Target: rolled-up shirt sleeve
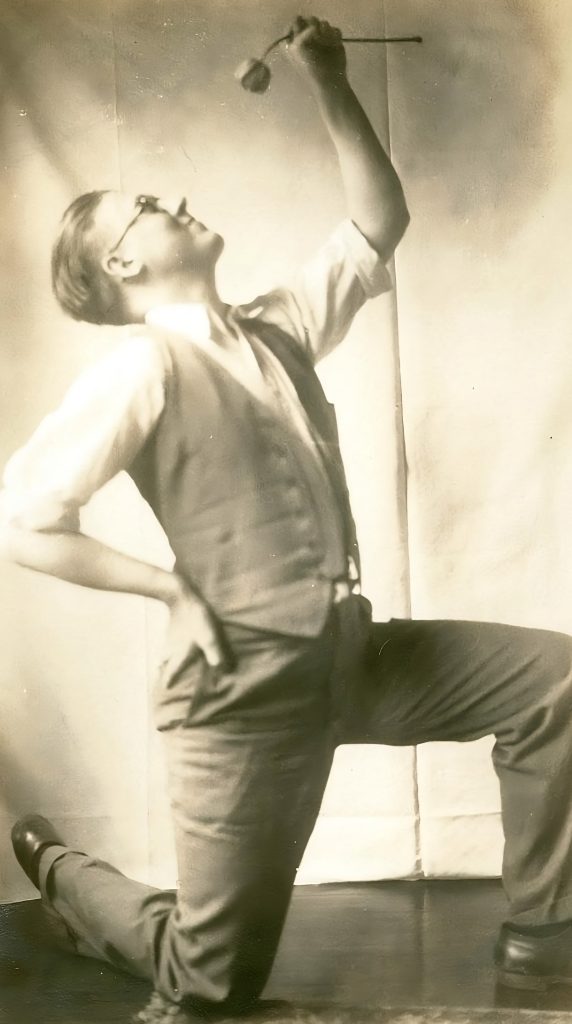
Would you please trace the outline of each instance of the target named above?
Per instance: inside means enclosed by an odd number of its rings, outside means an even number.
[[[142,336],[128,339],[108,356],[80,376],[71,387],[59,408],[44,419],[25,446],[14,454],[5,468],[0,496],[0,520],[5,524],[33,530],[79,530],[81,508],[99,488],[130,464],[157,422],[164,405],[168,358],[166,350],[151,337]]]
[[[348,219],[340,224],[326,242],[309,261],[304,264],[285,287],[275,289],[243,308],[246,316],[257,315],[281,327],[306,346],[314,361],[318,361],[334,349],[344,338],[356,314],[366,301],[390,290],[392,286],[390,274],[382,259],[353,222]]]

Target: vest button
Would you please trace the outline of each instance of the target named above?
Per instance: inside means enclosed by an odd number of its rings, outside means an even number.
[[[306,533],[312,532],[312,527],[313,525],[309,517],[303,513],[296,516],[296,526],[301,532]]]
[[[297,488],[290,488],[288,492],[288,501],[290,509],[295,513],[302,514],[304,513],[304,504],[300,490]]]
[[[306,565],[318,566],[321,561],[320,557],[315,549],[306,544],[299,547],[298,552],[299,557],[303,559]]]

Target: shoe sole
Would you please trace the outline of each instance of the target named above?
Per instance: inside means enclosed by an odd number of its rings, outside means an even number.
[[[572,977],[560,976],[555,975],[547,976],[541,976],[520,974],[497,969],[497,980],[500,984],[513,989],[544,992],[554,985],[572,985]]]

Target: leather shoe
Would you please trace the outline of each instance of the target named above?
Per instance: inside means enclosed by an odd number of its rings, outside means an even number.
[[[557,984],[572,985],[572,922],[565,921],[558,930],[547,934],[522,934],[506,923],[502,927],[496,944],[494,957],[499,982],[511,988],[544,991],[550,986]]]
[[[39,890],[39,863],[41,854],[49,847],[55,845],[66,845],[49,820],[38,814],[29,814],[18,820],[12,829],[11,836],[13,849],[18,862],[30,880]]]
[[[181,1010],[180,1006],[169,1001],[162,996],[156,991],[154,991],[149,1002],[145,1008],[138,1013],[133,1019],[133,1024],[188,1024],[190,1018]]]
[[[249,1024],[254,1024],[258,1021],[269,1022],[291,1017],[292,1004],[285,1000],[274,999],[254,1000],[249,1004],[230,1010],[218,1005],[197,1007],[194,1011],[183,1005],[174,1003],[155,990],[154,990],[146,1007],[133,1018],[133,1024],[210,1024],[228,1024],[232,1020],[242,1020]],[[296,1012],[296,1019],[301,1019]]]

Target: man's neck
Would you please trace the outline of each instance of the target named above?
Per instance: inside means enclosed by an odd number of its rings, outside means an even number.
[[[193,305],[198,305],[203,307],[208,317],[212,339],[224,345],[228,335],[233,333],[229,320],[230,305],[224,302],[219,295],[214,282],[198,282],[172,279],[163,284],[155,283],[152,288],[141,290],[137,302],[133,304],[140,309],[141,313],[138,319],[145,320],[148,314],[163,307]]]
[[[224,304],[215,308],[204,303],[196,302],[179,302],[159,303],[146,312],[145,319],[146,323],[165,326],[176,331],[188,332],[197,338],[208,339],[226,348],[233,349],[237,340],[237,331],[232,319],[232,311],[230,305]]]

